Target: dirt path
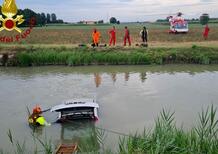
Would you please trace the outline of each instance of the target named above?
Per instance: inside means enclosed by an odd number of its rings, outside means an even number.
[[[172,42],[150,42],[149,44],[149,48],[184,48],[191,47],[194,45],[206,47],[213,47],[218,48],[218,41],[206,41],[202,42],[184,42],[180,43]],[[78,47],[78,44],[5,44],[1,45],[0,53],[11,52],[16,52],[16,51],[19,47],[20,49],[25,48],[37,47],[46,48],[51,48],[62,47],[71,48]],[[120,48],[119,49],[123,47],[122,44],[117,44],[117,46],[116,47]],[[137,48],[139,47],[133,46],[131,47],[133,48]],[[128,45],[127,47],[124,48],[128,48]]]
[[[206,47],[218,47],[218,41],[205,41],[203,42],[184,42],[180,43],[170,42],[152,42],[150,43],[150,47],[167,47],[171,48],[186,47],[192,47],[194,45]]]

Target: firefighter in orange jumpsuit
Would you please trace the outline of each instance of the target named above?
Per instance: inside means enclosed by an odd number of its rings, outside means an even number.
[[[129,46],[131,46],[130,33],[128,27],[126,25],[125,30],[124,42],[124,46],[126,46],[126,42],[128,39]]]
[[[93,47],[97,46],[98,48],[100,37],[101,35],[99,31],[96,30],[98,29],[94,29],[93,33],[92,34],[93,43]]]
[[[203,35],[205,40],[207,40],[210,29],[208,26],[209,25],[206,25],[204,31]]]
[[[116,31],[115,26],[112,27],[114,28],[109,31],[110,36],[110,40],[109,45],[111,46],[113,42],[113,46],[117,45],[116,44]]]

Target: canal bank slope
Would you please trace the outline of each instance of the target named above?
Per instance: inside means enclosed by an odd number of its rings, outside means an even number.
[[[137,47],[133,48],[129,47],[117,47],[113,48],[107,47],[92,48],[86,47],[68,47],[64,46],[56,47],[58,46],[51,47],[29,46],[6,46],[0,48],[0,65],[5,66],[32,66],[55,65],[82,66],[83,65],[142,65],[159,64],[157,65],[166,64],[176,64],[180,63],[195,64],[218,64],[218,47],[209,47],[193,45],[190,47],[161,47],[143,48]]]

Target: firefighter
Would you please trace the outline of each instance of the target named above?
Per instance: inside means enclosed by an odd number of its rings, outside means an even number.
[[[140,37],[141,35],[142,42],[147,44],[148,38],[147,40],[148,34],[148,29],[147,31],[146,27],[142,27],[144,28],[140,31]]]
[[[111,46],[113,42],[113,46],[117,45],[116,44],[116,31],[115,26],[112,27],[114,28],[109,31],[110,36],[110,40],[109,45]]]
[[[33,112],[30,116],[28,120],[29,124],[37,126],[40,126],[51,125],[47,123],[45,119],[41,114],[42,114],[42,112],[41,108],[37,105],[37,106],[33,108]]]
[[[33,113],[37,114],[41,114],[42,112],[41,107],[37,105],[33,108]]]
[[[208,25],[209,24],[207,24],[204,29],[204,31],[203,36],[205,40],[207,40],[209,33],[210,29]]]
[[[128,39],[129,46],[131,46],[130,33],[128,27],[126,25],[125,29],[124,42],[124,46],[126,46],[126,42]]]
[[[39,116],[36,120],[36,125],[39,126],[43,126],[47,125],[47,123],[44,117],[43,116]]]
[[[94,29],[93,33],[92,34],[93,43],[93,47],[97,46],[98,48],[100,37],[101,35],[99,31],[96,30],[98,29]]]

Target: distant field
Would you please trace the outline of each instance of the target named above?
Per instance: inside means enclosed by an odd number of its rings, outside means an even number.
[[[39,27],[35,27],[32,32],[30,36],[21,43],[22,44],[58,44],[62,45],[71,44],[91,44],[92,40],[91,36],[93,28],[99,29],[102,35],[101,39],[101,43],[108,43],[109,40],[108,31],[113,25],[103,25],[89,26],[65,25],[63,26],[57,26]],[[188,42],[197,42],[204,41],[202,37],[203,26],[199,24],[190,25],[190,32],[187,34],[173,35],[175,34],[168,34],[169,26],[165,25],[155,24],[145,24],[147,25],[139,24],[122,24],[120,25],[116,25],[117,29],[117,42],[121,45],[123,41],[124,29],[124,25],[129,27],[133,44],[140,43],[140,39],[139,34],[141,27],[146,26],[149,31],[149,42],[171,42],[175,43]],[[208,41],[218,41],[218,24],[210,24],[211,29]],[[7,32],[3,31],[5,32],[1,32],[1,36],[13,36],[17,34],[14,32]]]

